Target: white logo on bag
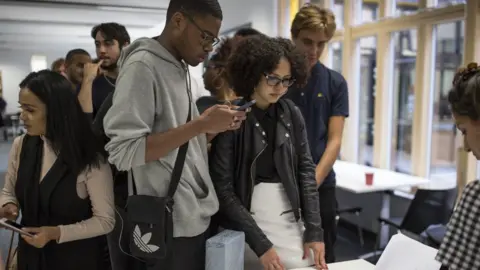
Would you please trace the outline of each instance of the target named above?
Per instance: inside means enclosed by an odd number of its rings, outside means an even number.
[[[134,242],[137,247],[142,251],[148,253],[152,253],[156,252],[159,248],[158,246],[150,244],[149,243],[151,239],[152,233],[149,232],[142,236],[142,234],[138,225],[136,225],[134,230],[133,233]]]

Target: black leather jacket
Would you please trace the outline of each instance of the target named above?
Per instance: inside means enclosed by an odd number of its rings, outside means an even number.
[[[266,140],[258,123],[253,114],[249,114],[246,120],[238,130],[226,132],[218,135],[213,141],[210,156],[210,172],[220,203],[220,224],[224,227],[235,230],[245,232],[246,240],[250,247],[259,257],[271,248],[272,244],[255,222],[249,211],[255,180],[255,165],[256,159],[265,147]],[[277,170],[293,209],[297,222],[301,217],[305,224],[306,230],[304,236],[305,242],[323,242],[323,232],[321,224],[319,201],[315,178],[315,165],[312,161],[308,144],[304,121],[300,111],[290,100],[280,100],[279,105],[274,160]]]

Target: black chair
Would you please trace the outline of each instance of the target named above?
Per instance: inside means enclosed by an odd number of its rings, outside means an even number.
[[[360,226],[360,222],[361,220],[360,218],[360,214],[362,211],[363,210],[362,207],[349,207],[345,206],[343,207],[339,207],[337,210],[336,222],[338,223],[339,219],[340,219],[340,215],[346,213],[350,214],[354,214],[357,218],[357,227],[360,244],[363,248],[364,244],[363,230]]]
[[[385,218],[383,217],[378,218],[380,226],[387,225],[394,227],[398,230],[403,231],[418,236],[427,229],[430,225],[441,224],[447,224],[453,211],[457,194],[457,187],[449,189],[441,190],[436,190],[418,189],[413,200],[410,205],[404,218],[398,217]],[[378,233],[376,243],[378,251],[379,245],[379,238],[380,233]]]
[[[427,228],[423,234],[422,232],[422,237],[424,238],[425,244],[432,247],[436,249],[439,249],[444,237],[446,234],[447,229],[446,225],[435,225]]]

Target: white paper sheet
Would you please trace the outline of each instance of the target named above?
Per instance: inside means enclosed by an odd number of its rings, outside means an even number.
[[[346,261],[329,264],[328,265],[329,270],[374,270],[374,265],[368,262],[361,259],[357,259],[357,260]],[[303,268],[289,269],[292,270],[315,270],[315,268],[313,267],[306,267],[308,268]]]
[[[404,269],[413,270],[440,270],[441,264],[434,259],[437,253],[436,249],[432,248],[401,234],[398,234],[393,236],[387,245],[385,250],[376,265],[375,270],[406,270]]]

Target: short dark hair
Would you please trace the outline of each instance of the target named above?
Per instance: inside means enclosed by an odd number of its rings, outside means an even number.
[[[83,112],[76,95],[71,88],[71,84],[65,77],[58,73],[48,70],[42,70],[42,71],[30,73],[20,84],[20,88],[27,88],[45,104],[46,110],[46,132],[45,136],[49,141],[55,153],[68,167],[74,174],[78,174],[92,166],[99,167],[101,162],[104,162],[106,156],[102,146],[94,134],[90,123]]]
[[[70,62],[72,61],[74,56],[79,55],[85,55],[90,56],[90,55],[87,51],[83,49],[78,48],[76,49],[70,50],[67,54],[65,58],[65,62]]]
[[[459,68],[453,79],[453,86],[448,95],[448,99],[453,113],[468,117],[473,120],[480,120],[480,66],[476,63],[470,63],[465,67]]]
[[[264,74],[273,72],[279,63],[281,58],[284,57],[288,60],[291,66],[291,73],[296,85],[300,86],[304,85],[308,77],[308,68],[304,53],[296,49],[290,40],[282,38],[272,38],[265,35],[259,35],[241,41],[230,57],[228,62],[227,71],[230,83],[235,93],[239,96],[249,99],[255,88]]]
[[[108,22],[110,23],[104,23],[97,25],[92,28],[91,35],[91,36],[94,40],[99,31],[102,35],[106,40],[116,40],[119,44],[120,47],[130,43],[130,37],[126,29],[123,25],[113,22]]]
[[[223,15],[221,7],[218,0],[170,0],[170,2],[167,11],[167,21],[169,21],[176,12],[180,12],[184,11],[193,16],[196,15],[210,15],[218,19],[223,20]]]
[[[258,35],[264,35],[261,32],[253,28],[240,28],[235,34],[235,36],[248,37]]]

